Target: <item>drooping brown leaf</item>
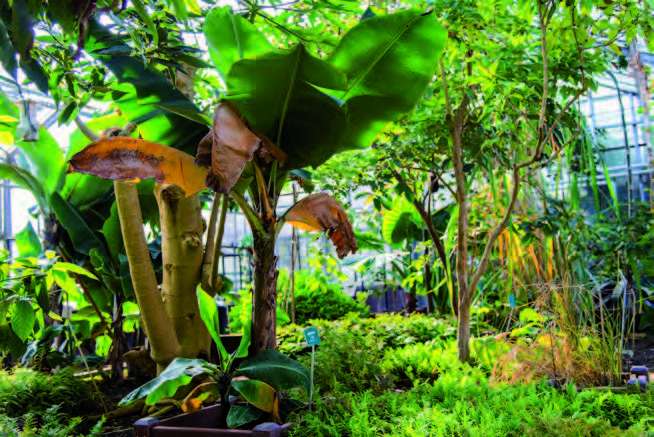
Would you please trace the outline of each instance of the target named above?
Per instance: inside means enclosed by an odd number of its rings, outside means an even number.
[[[316,193],[308,196],[299,201],[290,209],[286,215],[286,222],[298,228],[310,231],[326,231],[336,248],[339,258],[343,258],[350,252],[354,254],[357,249],[356,241],[353,232],[352,227],[344,210],[332,197],[325,193]]]
[[[198,146],[196,157],[196,161],[199,165],[210,166],[210,170],[207,176],[207,184],[217,192],[228,193],[240,177],[247,162],[253,158],[255,151],[261,146],[261,139],[250,130],[235,108],[227,102],[221,102],[216,109],[214,116],[214,123],[209,134],[202,139]]]
[[[196,154],[196,162],[200,165],[211,168],[207,178],[207,185],[217,192],[228,193],[236,183],[240,177],[246,164],[256,155],[259,160],[269,163],[275,160],[283,165],[288,155],[264,136],[259,135],[251,130],[236,108],[227,101],[223,101],[218,106],[214,114],[214,123],[210,132],[199,142]]]
[[[136,138],[117,136],[119,137],[104,138],[91,144],[71,158],[69,163],[71,171],[94,175],[105,179],[118,180],[129,180],[154,178],[158,183],[178,186],[189,196],[204,189],[207,170],[195,164],[192,156],[174,148]]]

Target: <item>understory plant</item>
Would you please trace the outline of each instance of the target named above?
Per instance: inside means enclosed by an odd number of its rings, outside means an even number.
[[[235,428],[266,419],[281,422],[280,404],[286,402],[279,392],[301,386],[308,394],[310,381],[308,371],[297,362],[274,350],[266,350],[259,352],[256,356],[248,358],[248,351],[250,343],[250,324],[246,324],[238,349],[230,353],[226,350],[220,338],[218,313],[215,299],[198,287],[197,294],[201,319],[216,345],[219,353],[218,365],[201,359],[176,358],[154,379],[131,392],[121,400],[121,405],[129,405],[141,399],[149,406],[176,405],[185,412],[199,409],[203,403],[219,400],[221,411],[219,427]],[[239,395],[240,401],[235,403],[230,402],[229,394]]]

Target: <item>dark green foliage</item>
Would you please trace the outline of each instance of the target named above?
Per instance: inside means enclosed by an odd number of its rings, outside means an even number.
[[[385,314],[372,318],[361,318],[353,314],[346,318],[332,322],[319,320],[311,322],[320,330],[321,344],[316,351],[316,362],[320,364],[316,367],[315,380],[319,390],[323,392],[339,392],[344,390],[358,392],[369,390],[379,392],[393,387],[397,375],[384,370],[384,356],[397,348],[430,340],[454,339],[454,329],[445,320],[418,314],[407,318],[401,315]],[[302,355],[306,350],[301,327],[293,324],[278,330],[279,346],[281,351],[295,356]],[[309,364],[309,357],[305,355],[301,359],[302,363]]]
[[[338,336],[352,334],[374,337],[380,341],[383,348],[396,348],[437,339],[451,339],[456,335],[453,323],[447,319],[441,319],[431,316],[420,314],[414,314],[409,317],[397,314],[380,314],[370,318],[363,318],[354,314],[342,319],[333,321],[315,320],[311,323],[318,328],[323,339],[321,348],[329,347],[331,343],[325,339],[325,335],[334,335],[334,341],[338,340]],[[278,341],[280,350],[294,357],[306,351],[301,326],[289,325],[278,330]]]
[[[17,418],[10,417],[0,413],[0,434],[4,437],[68,437],[77,436],[82,437],[83,434],[77,430],[83,419],[79,417],[70,418],[66,415],[61,413],[59,407],[55,405],[46,410],[42,416],[29,412]],[[86,437],[98,437],[102,435],[102,427],[105,421],[101,420],[94,425]]]
[[[328,278],[322,274],[306,270],[301,270],[296,275],[296,289],[295,293],[296,307],[296,323],[302,325],[307,324],[311,319],[334,320],[338,319],[349,313],[355,313],[361,316],[367,316],[369,312],[367,305],[346,295],[340,283]]]
[[[375,436],[382,435],[405,436],[441,435],[446,436],[597,436],[616,435],[641,436],[653,426],[654,391],[638,394],[617,394],[607,391],[588,390],[578,391],[572,384],[558,390],[542,382],[513,385],[492,381],[490,375],[494,363],[512,348],[507,341],[490,336],[473,339],[471,344],[473,365],[458,362],[455,337],[451,321],[423,315],[381,315],[374,318],[348,318],[332,322],[320,321],[315,323],[321,332],[322,341],[316,352],[316,384],[319,395],[315,409],[290,417],[297,425],[294,430],[295,435],[351,436]],[[280,330],[280,349],[293,349],[299,354],[301,328],[291,325]],[[300,359],[308,361],[306,354]]]
[[[90,28],[90,39],[87,44],[87,50],[110,69],[120,83],[128,83],[134,86],[134,92],[115,91],[112,96],[118,107],[129,121],[139,124],[139,132],[151,141],[169,145],[193,153],[199,140],[206,131],[203,119],[197,107],[177,89],[173,88],[165,76],[153,69],[143,65],[142,61],[129,55],[132,49],[122,42],[122,37],[111,33],[96,21],[92,21]]]
[[[562,391],[543,385],[490,386],[486,379],[474,370],[464,372],[450,372],[431,385],[421,385],[407,392],[388,392],[376,397],[369,392],[356,394],[344,392],[318,402],[316,411],[295,416],[296,426],[293,435],[339,436],[344,435],[369,436],[388,435],[399,436],[432,435],[463,436],[644,436],[652,425],[651,413],[654,409],[654,396],[652,391],[645,394],[618,395],[609,392],[587,391],[578,392],[572,388]],[[628,405],[630,420],[619,423],[614,420],[615,410],[597,407],[609,403]]]
[[[8,416],[17,418],[29,413],[34,419],[39,421],[45,419],[48,415],[47,410],[56,405],[58,414],[65,415],[69,417],[90,415],[97,412],[97,406],[100,401],[99,394],[93,389],[92,385],[80,377],[74,375],[73,370],[66,368],[54,374],[48,374],[26,369],[18,368],[11,373],[7,372],[0,372],[0,412]]]
[[[260,54],[265,46],[265,38],[256,35],[256,30],[242,18],[231,16],[222,9],[211,13],[212,21],[204,28],[215,63],[224,77],[228,69],[227,80],[228,96],[254,129],[265,135],[288,155],[285,165],[286,170],[320,165],[335,153],[346,149],[367,147],[386,124],[412,109],[423,93],[434,73],[440,53],[447,37],[445,29],[440,25],[433,14],[412,10],[371,18],[358,24],[346,34],[327,61],[312,55],[302,43],[289,49]],[[231,25],[231,32],[223,29]],[[221,52],[223,57],[213,56]]]

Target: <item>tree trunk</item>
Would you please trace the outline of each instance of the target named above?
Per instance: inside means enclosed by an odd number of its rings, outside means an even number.
[[[159,207],[162,245],[163,278],[162,283],[162,298],[166,312],[174,328],[180,347],[180,357],[194,358],[201,354],[208,356],[210,343],[208,333],[199,315],[196,290],[201,278],[201,269],[203,257],[203,246],[202,242],[203,226],[200,202],[198,196],[185,197],[183,192],[175,186],[164,188],[157,187],[155,192]]]
[[[252,341],[250,351],[253,355],[263,350],[276,348],[276,288],[278,272],[276,268],[277,258],[274,253],[275,243],[275,235],[273,231],[267,233],[253,232],[254,246],[254,289]]]
[[[140,311],[143,328],[149,340],[152,358],[157,364],[158,373],[164,369],[167,364],[179,354],[179,345],[172,325],[166,314],[160,294],[143,229],[143,222],[136,185],[130,183],[115,181],[114,187],[119,218],[134,291]]]
[[[458,318],[457,335],[458,357],[461,362],[468,362],[470,358],[470,351],[469,347],[470,337],[470,303],[461,298],[464,294],[460,288],[459,299],[459,307]],[[467,295],[467,290],[465,294]]]
[[[457,339],[460,361],[465,362],[469,360],[469,346],[470,328],[469,323],[471,296],[474,290],[469,287],[468,268],[468,202],[463,157],[463,149],[462,138],[466,113],[467,96],[463,100],[457,110],[453,122],[451,133],[453,146],[452,151],[456,184],[456,193],[458,208],[457,239],[456,277],[458,288],[458,332]]]
[[[416,312],[417,306],[417,298],[415,289],[411,289],[407,295],[407,305],[406,310],[408,314],[411,314]]]
[[[123,364],[124,360],[123,356],[127,351],[128,349],[125,336],[123,330],[123,308],[122,310],[123,297],[121,292],[115,292],[114,297],[111,335],[112,343],[108,361],[111,367],[111,381],[118,381],[123,379]]]

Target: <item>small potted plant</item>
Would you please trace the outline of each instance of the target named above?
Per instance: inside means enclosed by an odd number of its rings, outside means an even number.
[[[280,436],[285,434],[291,424],[283,423],[282,413],[292,401],[282,398],[280,391],[300,387],[309,392],[310,381],[308,371],[299,363],[274,350],[265,350],[253,357],[248,357],[251,324],[246,324],[241,342],[233,353],[228,353],[220,338],[218,314],[214,299],[198,287],[197,294],[201,318],[217,347],[219,354],[219,364],[214,364],[202,359],[176,358],[155,378],[130,393],[121,400],[121,405],[126,406],[142,400],[146,406],[163,408],[178,407],[186,413],[165,419],[147,417],[139,420],[134,424],[135,436],[140,437],[180,436],[190,432],[195,436]]]

